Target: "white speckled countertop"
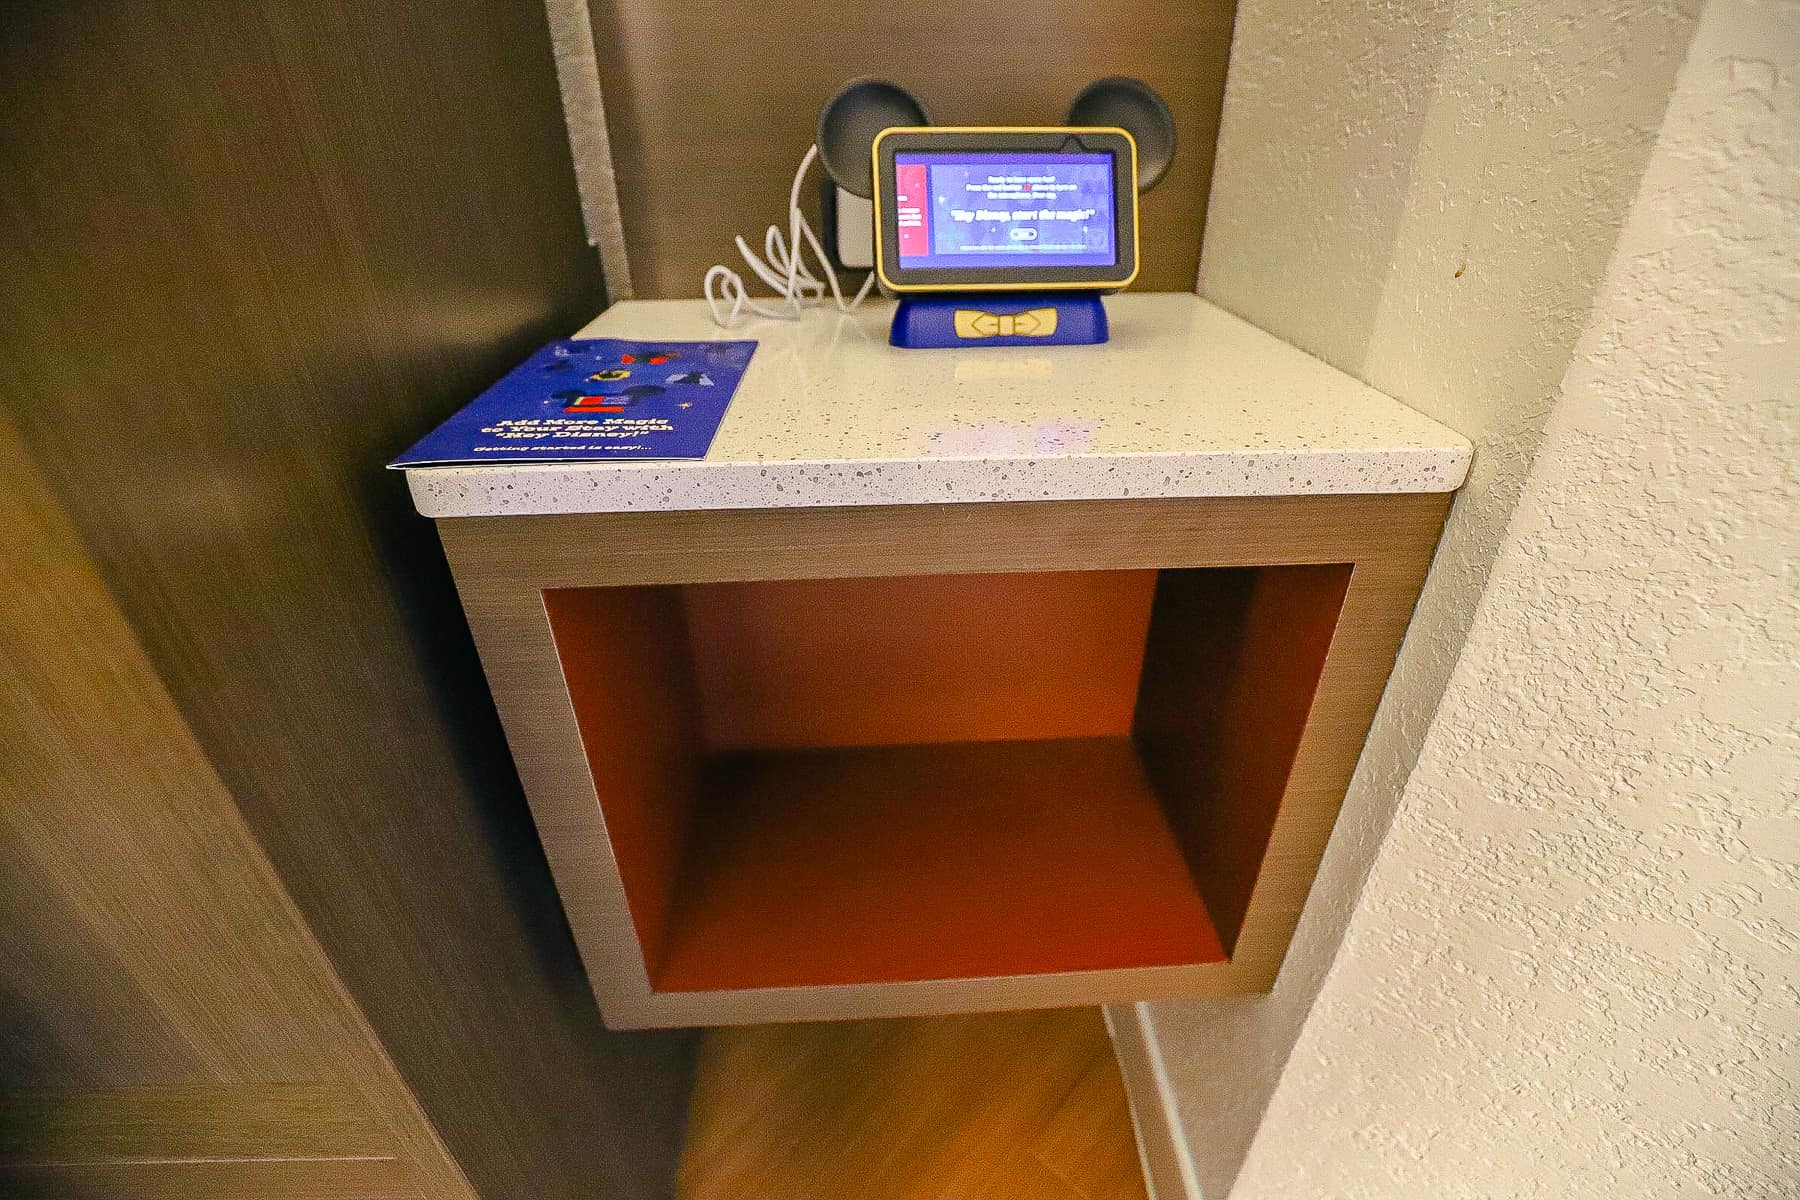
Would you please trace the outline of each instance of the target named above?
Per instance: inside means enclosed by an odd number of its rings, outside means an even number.
[[[703,301],[627,301],[614,306],[575,336],[681,340],[756,339],[760,345],[705,460],[412,468],[406,474],[418,511],[429,517],[595,512],[1079,499],[1452,491],[1463,482],[1471,456],[1470,442],[1450,429],[1191,294],[1124,294],[1107,300],[1112,341],[1100,346],[902,350],[886,344],[891,305],[877,302],[847,316],[815,309],[797,323],[752,318],[727,331],[714,326]]]

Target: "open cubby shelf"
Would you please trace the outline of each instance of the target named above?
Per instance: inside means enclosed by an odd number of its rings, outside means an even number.
[[[1254,887],[1351,576],[1349,564],[939,575],[544,589],[544,605],[649,983],[658,994],[855,985],[1181,966],[1228,961]]]

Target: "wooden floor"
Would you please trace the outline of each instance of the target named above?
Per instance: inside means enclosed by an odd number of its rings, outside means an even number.
[[[1146,1200],[1121,1077],[1098,1009],[1046,1012],[715,1029],[705,1036],[678,1185],[682,1200]]]

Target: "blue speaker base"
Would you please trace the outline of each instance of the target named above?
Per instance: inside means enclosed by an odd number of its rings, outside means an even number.
[[[1097,344],[1106,342],[1110,331],[1100,293],[1045,292],[1041,293],[965,293],[903,296],[899,301],[890,329],[890,344],[903,348],[955,348]]]

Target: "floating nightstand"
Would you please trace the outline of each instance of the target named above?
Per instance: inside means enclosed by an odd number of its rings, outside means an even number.
[[[915,355],[888,346],[885,309],[717,332],[700,302],[628,302],[612,308],[583,335],[691,340],[746,335],[762,343],[705,461],[434,468],[408,472],[419,511],[436,518],[567,913],[608,1024],[623,1028],[838,1018],[1081,1004],[1266,990],[1282,960],[1471,448],[1455,433],[1192,296],[1126,294],[1113,300],[1113,340],[1104,347],[988,349]]]

